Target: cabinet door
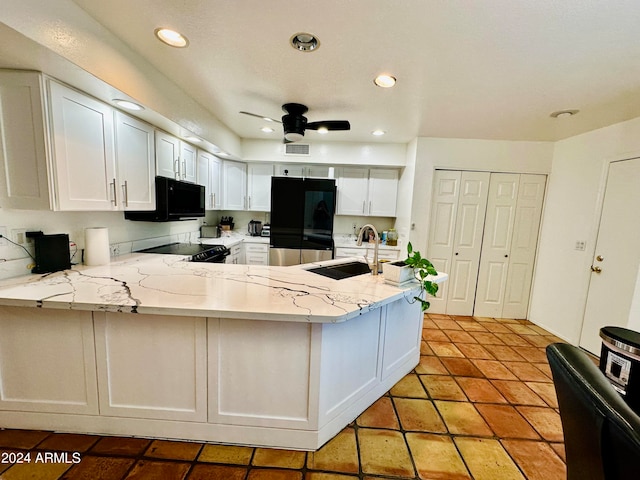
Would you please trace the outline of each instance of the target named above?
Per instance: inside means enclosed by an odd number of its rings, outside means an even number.
[[[396,208],[398,181],[398,171],[390,169],[371,169],[369,172],[368,197],[367,214],[371,216],[392,217],[396,216]]]
[[[100,414],[113,416],[170,420],[197,421],[207,421],[206,404],[207,400],[206,365],[207,350],[206,341],[206,318],[95,312],[95,325],[97,372],[99,390]]]
[[[154,130],[152,126],[131,117],[120,112],[116,112],[116,152],[119,186],[116,197],[120,207],[125,210],[153,210],[155,206],[155,191]]]
[[[337,183],[337,205],[336,214],[347,215],[366,215],[368,180],[368,169],[352,168],[341,168]]]
[[[305,177],[305,167],[302,165],[276,165],[276,176],[300,177]]]
[[[63,210],[112,210],[116,208],[115,190],[117,189],[114,146],[113,109],[100,102],[54,82],[49,82],[51,109],[53,153],[53,164],[56,174],[58,209]]]
[[[98,415],[98,399],[93,327],[91,312],[23,307],[10,307],[0,306],[0,410]]]
[[[478,316],[501,318],[509,263],[509,258],[517,203],[520,174],[504,174],[498,173],[491,176],[483,241],[474,314]]]
[[[223,164],[224,175],[223,176],[224,187],[223,192],[223,208],[226,210],[246,210],[246,164],[232,161],[225,161]]]
[[[321,165],[310,165],[305,168],[305,173],[306,177],[313,178],[326,178],[331,179],[335,178],[334,167]]]
[[[212,210],[214,205],[211,184],[211,176],[210,172],[213,155],[201,150],[198,150],[197,157],[197,179],[196,183],[205,187],[205,210]]]
[[[218,210],[222,209],[223,203],[223,173],[222,160],[214,156],[210,162],[210,171],[209,169],[210,177],[211,191],[213,195],[213,209]]]
[[[270,211],[271,201],[271,178],[273,175],[274,168],[272,164],[248,164],[248,178],[247,182],[248,188],[248,210],[253,211]]]
[[[176,138],[162,131],[156,130],[155,135],[156,171],[158,176],[168,177],[170,178],[179,179],[179,165],[180,141]]]
[[[0,166],[0,205],[5,208],[28,209],[52,209],[48,179],[47,158],[45,143],[44,105],[42,76],[35,72],[24,72],[6,71],[0,73]]]
[[[187,182],[195,183],[197,179],[197,149],[190,144],[180,141],[180,161],[179,163],[180,179]]]

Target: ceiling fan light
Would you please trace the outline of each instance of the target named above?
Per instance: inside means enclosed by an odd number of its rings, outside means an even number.
[[[290,142],[294,142],[302,140],[304,136],[304,134],[296,132],[286,132],[284,136],[285,139]]]
[[[322,127],[317,128],[317,132],[320,134],[327,134],[329,130],[328,129],[328,128],[324,126],[320,126]]]
[[[157,28],[154,32],[157,38],[164,43],[170,46],[178,48],[184,48],[188,46],[189,42],[187,38],[178,32],[167,28]]]
[[[382,74],[377,76],[374,80],[375,85],[376,85],[383,88],[389,88],[393,87],[396,83],[396,78],[393,76],[386,74]]]

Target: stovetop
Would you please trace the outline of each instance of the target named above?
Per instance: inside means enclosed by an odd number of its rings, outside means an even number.
[[[179,243],[177,242],[156,247],[148,248],[138,252],[147,253],[170,254],[181,255],[195,255],[201,252],[213,249],[215,246],[208,245],[184,243]]]

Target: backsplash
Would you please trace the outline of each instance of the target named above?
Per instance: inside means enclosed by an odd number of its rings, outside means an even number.
[[[22,210],[0,209],[0,227],[5,227],[7,237],[13,241],[16,231],[41,231],[46,234],[67,233],[71,242],[76,243],[78,250],[72,261],[78,264],[81,260],[81,252],[84,247],[84,229],[88,227],[107,227],[109,231],[109,240],[113,253],[122,254],[139,249],[176,241],[188,242],[197,241],[202,220],[191,220],[161,223],[147,222],[137,222],[125,220],[122,212],[56,212],[32,210]],[[34,262],[21,247],[13,245],[0,239],[0,280],[30,273],[30,265]],[[24,245],[33,256],[34,253],[32,244]]]

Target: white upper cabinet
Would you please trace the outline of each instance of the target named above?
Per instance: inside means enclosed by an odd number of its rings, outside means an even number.
[[[107,105],[54,82],[49,82],[51,124],[53,143],[52,153],[56,179],[58,208],[62,210],[109,210],[117,208],[117,186],[114,143],[114,110]]]
[[[303,177],[312,178],[334,178],[334,167],[322,165],[285,164],[276,165],[276,175],[279,176]]]
[[[248,194],[247,209],[251,211],[270,211],[271,199],[271,178],[274,172],[274,166],[271,164],[256,164],[248,164],[248,177],[247,186]]]
[[[49,188],[45,128],[44,107],[45,101],[42,75],[31,72],[8,72],[0,72],[0,205],[6,208],[39,209],[49,209],[53,207],[53,196]]]
[[[155,206],[155,175],[154,152],[154,128],[150,125],[116,110],[115,122],[116,128],[116,143],[117,175],[119,188],[116,193],[122,208],[126,210],[153,210]]]
[[[346,168],[339,169],[337,184],[337,214],[344,215],[373,216],[385,216],[392,217],[396,215],[396,208],[398,177],[398,171],[393,169]]]
[[[0,199],[4,207],[27,209],[49,209],[69,211],[109,211],[131,209],[142,210],[155,208],[154,178],[155,174],[153,134],[152,127],[118,112],[109,106],[91,97],[46,78],[37,72],[0,72],[0,153],[3,166],[0,170]]]
[[[205,205],[206,210],[214,210],[222,208],[222,161],[218,158],[208,152],[202,150],[198,150],[197,163],[197,182],[201,185],[205,186],[205,192],[206,196]]]
[[[241,162],[229,161],[223,161],[223,203],[222,208],[226,210],[245,210],[247,207],[246,203],[247,165]]]
[[[197,159],[196,148],[189,144],[165,132],[156,130],[156,165],[157,175],[172,178],[179,180],[195,183],[197,179]]]

